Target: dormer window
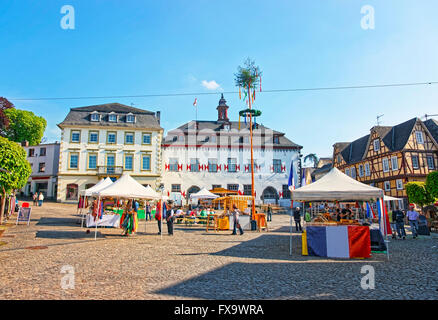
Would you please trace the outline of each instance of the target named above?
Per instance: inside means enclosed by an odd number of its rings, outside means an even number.
[[[273,143],[275,144],[279,144],[280,143],[279,140],[279,136],[274,136],[273,139]]]
[[[111,122],[117,122],[117,115],[114,113],[110,113],[108,116],[108,121]]]
[[[97,112],[93,112],[91,115],[91,121],[98,122],[100,120],[100,116]]]
[[[126,117],[126,122],[130,123],[134,123],[135,121],[135,116],[132,114],[128,114]]]

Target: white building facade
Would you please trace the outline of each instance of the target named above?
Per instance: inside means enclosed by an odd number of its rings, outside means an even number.
[[[204,187],[210,190],[214,188],[223,188],[236,191],[243,195],[251,195],[250,135],[249,124],[229,120],[227,113],[228,107],[222,94],[218,108],[218,121],[191,121],[169,132],[163,141],[162,149],[163,155],[163,176],[162,180],[164,187],[170,198],[180,204],[186,204],[190,194],[195,192]],[[299,175],[301,162],[300,158],[302,146],[297,145],[285,137],[284,133],[273,130],[261,125],[255,124],[253,132],[254,178],[256,204],[265,203],[275,203],[285,206],[290,206],[290,192],[288,188],[288,181],[292,161],[294,173],[294,182],[297,187],[300,182]]]
[[[56,199],[57,193],[58,164],[59,160],[60,143],[56,142],[56,143],[41,144],[36,146],[22,146],[26,153],[27,157],[32,169],[32,172],[26,185],[21,191],[24,196],[30,196],[37,192],[42,192],[47,199]]]
[[[58,125],[61,129],[61,138],[59,164],[58,193],[57,201],[62,202],[77,202],[79,191],[89,188],[105,177],[111,177],[114,181],[126,172],[143,185],[151,185],[155,190],[161,181],[161,143],[163,135],[163,130],[160,126],[160,114],[116,103],[72,108],[64,121]]]

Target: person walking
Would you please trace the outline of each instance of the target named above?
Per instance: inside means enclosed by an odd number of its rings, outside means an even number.
[[[296,231],[298,231],[302,232],[301,219],[301,214],[300,207],[296,207],[296,208],[293,213],[296,229]]]
[[[396,217],[395,213],[398,209],[398,206],[395,206],[394,211],[393,209],[390,215],[389,214],[389,219],[392,232],[392,238],[395,239],[396,239],[396,234],[397,230],[396,223]]]
[[[168,232],[169,236],[173,236],[173,229],[174,215],[174,211],[172,207],[172,203],[168,203],[166,213],[166,217]]]
[[[236,205],[237,204],[233,204],[233,210],[232,215],[234,219],[233,230],[232,236],[233,235],[237,235],[237,228],[239,229],[240,235],[243,235],[244,233],[242,227],[241,227],[239,219],[240,213]]]
[[[38,194],[36,191],[33,195],[33,204],[36,205],[38,204]]]
[[[268,204],[267,213],[267,220],[268,222],[272,221],[272,209],[271,204]]]
[[[397,209],[393,211],[393,220],[394,220],[396,225],[396,229],[399,239],[403,237],[403,240],[407,239],[406,238],[406,234],[404,226],[404,218],[405,216],[403,212],[397,208]]]
[[[155,218],[157,220],[158,224],[158,235],[162,234],[161,233],[161,222],[163,206],[164,204],[160,201],[157,205],[156,207]]]
[[[413,237],[413,239],[416,239],[418,235],[418,225],[419,213],[416,211],[415,211],[413,206],[410,206],[410,210],[407,213],[407,219],[410,226]]]
[[[148,220],[151,221],[151,207],[149,203],[149,202],[146,203],[145,212],[145,218],[147,222]]]
[[[38,197],[38,206],[42,206],[44,198],[44,196],[42,192],[41,191]]]

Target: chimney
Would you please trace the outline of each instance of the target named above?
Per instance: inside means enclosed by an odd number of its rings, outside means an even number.
[[[30,146],[29,145],[29,141],[25,140],[21,142],[21,146],[26,147]]]
[[[161,112],[159,111],[156,112],[156,116],[158,123],[159,125],[160,123],[160,116]]]

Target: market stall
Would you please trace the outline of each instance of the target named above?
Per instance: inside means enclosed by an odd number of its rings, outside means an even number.
[[[79,192],[79,201],[78,205],[79,213],[81,217],[81,227],[83,227],[84,220],[86,220],[86,214],[88,213],[83,210],[87,207],[88,198],[92,196],[93,192],[96,192],[105,188],[112,184],[114,182],[108,177],[100,180],[97,184],[90,188],[83,190]]]
[[[92,195],[98,199],[99,208],[98,211],[101,212],[102,210],[101,200],[107,198],[114,198],[128,200],[128,199],[145,200],[158,200],[162,197],[150,187],[145,187],[132,178],[129,174],[125,173],[122,177],[115,182],[105,188],[98,191],[93,192]],[[95,240],[97,236],[97,226],[101,226],[101,224],[105,221],[102,219],[103,215],[95,215]],[[138,222],[137,223],[137,218],[134,214],[134,225],[135,223],[134,231]]]
[[[306,224],[306,229],[303,233],[303,254],[337,258],[365,258],[370,257],[371,251],[370,235],[369,226],[361,225],[358,220],[350,220],[330,221],[329,219],[323,220],[324,216],[320,215],[318,220]],[[292,194],[292,200],[302,202],[329,201],[337,202],[346,201],[369,201],[377,198],[379,204],[383,203],[384,190],[367,185],[355,180],[344,174],[336,168],[334,168],[318,181],[295,190],[291,190]],[[386,211],[383,208],[379,210],[383,215]],[[382,223],[386,223],[386,219],[380,219]]]

